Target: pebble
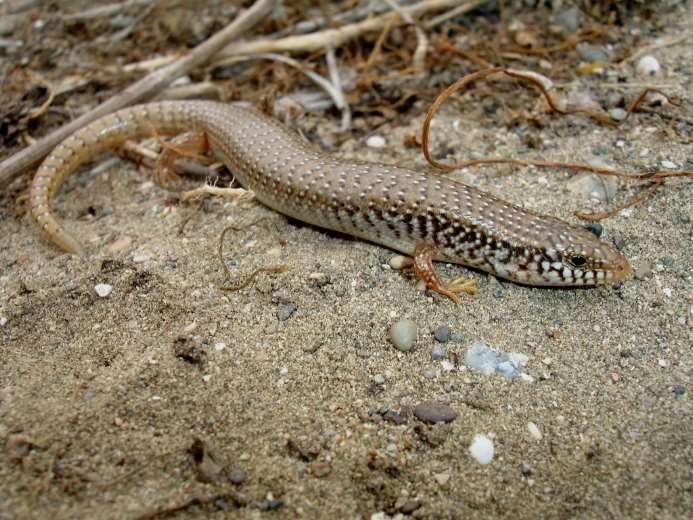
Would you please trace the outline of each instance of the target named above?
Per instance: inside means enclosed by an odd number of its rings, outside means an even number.
[[[601,224],[597,223],[591,223],[589,224],[583,225],[585,229],[591,232],[597,237],[601,237],[603,233],[603,227]]]
[[[278,321],[285,321],[295,313],[298,307],[293,303],[289,302],[282,305],[280,307],[276,314]]]
[[[235,485],[239,485],[242,484],[246,481],[247,477],[246,473],[241,469],[232,469],[229,473],[229,481]]]
[[[595,45],[583,42],[577,44],[576,50],[581,58],[586,62],[591,63],[600,61],[605,62],[609,60],[609,55],[605,48],[599,45]]]
[[[321,461],[314,461],[310,466],[310,470],[313,476],[317,478],[322,478],[326,476],[331,472],[331,468],[329,464],[325,462]]]
[[[677,167],[677,165],[671,161],[667,160],[662,160],[661,163],[662,167],[669,169],[676,169]]]
[[[531,436],[536,440],[542,440],[543,436],[537,425],[533,422],[529,421],[527,424],[527,428]]]
[[[368,137],[366,141],[367,146],[374,148],[382,148],[386,146],[386,142],[385,138],[379,135],[373,135],[369,137]]]
[[[614,108],[608,111],[611,118],[615,121],[623,121],[627,117],[628,113],[627,111],[621,108]]]
[[[493,441],[483,434],[476,434],[473,439],[471,445],[470,443],[469,451],[473,458],[479,463],[483,465],[489,464],[492,460],[494,455],[494,446]]]
[[[373,383],[374,383],[378,385],[383,385],[385,382],[386,381],[384,375],[380,374],[375,374],[372,379]]]
[[[663,294],[669,298],[671,298],[673,295],[673,290],[670,288],[666,287],[662,289]]]
[[[216,342],[214,346],[215,350],[219,352],[223,351],[226,347],[226,343],[222,342]]]
[[[426,401],[415,406],[413,412],[416,417],[422,421],[433,424],[441,422],[450,422],[457,418],[457,412],[447,405],[443,403],[432,401]]]
[[[469,348],[465,354],[465,364],[470,368],[477,370],[486,375],[497,373],[509,379],[513,379],[519,377],[521,373],[521,368],[527,363],[528,358],[525,354],[519,353],[507,353],[496,350],[480,342],[476,342]]]
[[[448,473],[439,473],[434,475],[434,478],[439,485],[443,486],[445,485],[449,482],[450,478],[450,474]]]
[[[521,466],[521,472],[523,476],[529,476],[531,475],[533,471],[532,467],[529,463],[525,462],[523,462]]]
[[[417,338],[417,326],[413,321],[405,319],[395,322],[390,329],[390,340],[397,349],[403,352],[408,352],[413,346]]]
[[[636,71],[639,75],[646,76],[654,76],[660,71],[660,66],[658,60],[654,56],[649,55],[641,57],[636,66]]]
[[[450,341],[452,332],[450,327],[447,325],[443,325],[437,328],[436,328],[434,332],[434,336],[437,341],[441,343],[446,343]]]
[[[428,367],[423,370],[422,374],[425,378],[430,379],[435,379],[437,375],[437,371],[433,368],[432,367]]]
[[[402,255],[394,255],[389,259],[388,263],[390,267],[394,270],[399,270],[403,269],[412,265],[412,258]]]
[[[132,237],[125,235],[118,238],[107,247],[108,252],[112,254],[117,253],[126,249],[130,246],[132,242]]]
[[[410,515],[422,506],[421,502],[418,500],[409,499],[404,502],[399,508],[400,513],[406,515]]]
[[[7,324],[8,320],[6,317],[0,317],[0,327],[4,327]]]
[[[677,385],[673,388],[673,392],[676,396],[680,396],[685,394],[686,392],[686,388],[682,385]]]
[[[135,263],[142,263],[146,262],[149,258],[147,254],[141,253],[135,253],[137,254],[133,255],[132,260]]]
[[[567,183],[567,187],[569,191],[586,199],[595,198],[601,201],[607,201],[613,198],[616,193],[618,186],[617,181],[612,176],[606,177],[601,177],[595,174],[585,173],[573,176]]]
[[[103,298],[108,297],[111,293],[113,289],[112,285],[108,284],[100,283],[102,284],[97,284],[94,288],[95,291],[99,297]]]
[[[432,349],[431,356],[432,360],[436,361],[439,360],[443,359],[444,355],[444,349],[442,345],[434,345]]]

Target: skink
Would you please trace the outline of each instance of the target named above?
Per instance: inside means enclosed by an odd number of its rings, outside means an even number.
[[[62,228],[51,212],[52,199],[61,184],[79,165],[126,140],[155,133],[170,135],[193,130],[205,136],[207,145],[217,154],[245,188],[252,190],[259,201],[281,213],[311,224],[349,234],[401,252],[414,258],[415,271],[430,289],[457,301],[457,294],[464,290],[463,284],[445,283],[440,279],[432,262],[436,260],[466,265],[515,282],[540,286],[594,286],[626,278],[631,267],[625,256],[584,228],[527,210],[445,177],[384,164],[341,160],[320,152],[282,124],[255,109],[205,101],[164,101],[126,108],[93,122],[62,142],[43,162],[33,180],[30,196],[31,214],[47,238],[66,251],[79,254],[84,252],[79,242]]]

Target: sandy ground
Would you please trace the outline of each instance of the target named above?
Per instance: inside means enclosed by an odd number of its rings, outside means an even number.
[[[85,259],[64,255],[38,237],[27,216],[15,220],[6,200],[0,210],[0,518],[133,518],[200,500],[177,514],[181,517],[286,518],[363,518],[379,512],[429,518],[683,518],[692,506],[691,380],[693,300],[691,281],[691,182],[671,181],[650,200],[605,222],[605,240],[618,242],[642,278],[591,290],[550,290],[518,286],[457,266],[440,266],[444,276],[470,275],[479,281],[479,294],[458,304],[420,292],[410,275],[387,267],[391,251],[289,220],[256,204],[212,199],[202,207],[170,204],[171,190],[154,185],[135,165],[122,160],[104,174],[72,177],[56,202],[56,212],[90,250]],[[667,161],[691,169],[691,145],[660,130],[667,123],[644,114],[615,131],[579,118],[557,119],[531,133],[543,140],[542,156],[577,162],[592,159],[637,170]],[[569,173],[516,171],[513,175],[489,169],[455,173],[456,177],[522,205],[576,222],[571,212],[588,204],[569,190]],[[454,102],[436,118],[434,140],[459,158],[469,154],[513,154],[523,147],[515,131],[480,126]],[[444,347],[446,360],[461,358],[473,341],[527,354],[532,383],[468,370],[447,370],[431,357],[434,328],[448,324],[456,335]],[[273,262],[289,265],[288,273],[261,276],[253,287],[230,293],[217,289],[223,280],[216,254],[219,234],[226,224],[250,222],[266,216],[273,227],[246,230],[227,236],[225,255],[236,275]],[[380,129],[388,144],[378,151],[350,141],[337,150],[342,156],[424,166],[419,152],[401,146],[406,135],[418,131],[420,118],[405,127]],[[691,91],[691,62],[684,45],[657,51],[664,70],[658,81],[680,96]],[[450,424],[428,425],[412,417],[400,425],[382,418],[386,411],[431,400],[446,403],[459,414]],[[420,329],[415,348],[407,354],[395,350],[386,337],[391,324],[401,318],[413,319]],[[478,432],[493,439],[496,456],[484,466],[469,456],[469,443]],[[111,284],[113,292],[103,299],[94,292],[96,284]],[[692,25],[685,16],[668,28],[674,34]],[[528,422],[536,423],[542,438],[529,434]],[[690,100],[680,109],[690,117]],[[294,304],[294,314],[277,317]]]

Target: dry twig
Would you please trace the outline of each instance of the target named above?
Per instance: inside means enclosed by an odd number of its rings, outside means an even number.
[[[619,122],[613,121],[608,115],[583,108],[561,109],[540,80],[533,74],[499,67],[484,69],[465,76],[443,91],[430,106],[424,121],[422,131],[422,151],[428,162],[439,169],[450,171],[460,168],[485,164],[508,164],[566,169],[577,171],[587,171],[603,175],[610,175],[650,184],[645,194],[638,194],[624,205],[606,212],[591,213],[583,211],[576,212],[576,216],[585,220],[597,221],[614,214],[625,207],[641,202],[653,193],[665,177],[693,177],[693,171],[683,170],[679,171],[661,170],[638,173],[630,173],[615,169],[581,164],[539,160],[526,160],[506,158],[485,158],[465,161],[452,165],[439,162],[431,156],[429,148],[429,133],[431,121],[438,107],[453,94],[471,83],[493,76],[502,75],[530,84],[539,90],[552,110],[562,115],[582,113],[604,124],[615,126],[622,124],[641,103],[650,92],[655,91],[665,96],[671,104],[677,103],[662,92],[654,89],[645,89],[628,108],[626,118]]]

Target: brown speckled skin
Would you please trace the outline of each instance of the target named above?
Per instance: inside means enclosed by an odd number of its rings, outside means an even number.
[[[445,177],[383,164],[343,161],[318,152],[295,133],[255,109],[203,101],[172,101],[153,103],[127,108],[98,120],[79,131],[59,145],[39,168],[31,188],[31,212],[38,225],[49,239],[66,251],[79,253],[83,251],[79,243],[61,228],[50,212],[51,199],[64,179],[80,164],[127,139],[154,133],[171,134],[192,130],[204,131],[211,147],[244,186],[254,192],[258,200],[281,213],[312,224],[350,234],[411,255],[417,246],[433,246],[437,252],[436,259],[472,266],[520,283],[555,286],[590,286],[624,278],[630,269],[627,259],[620,253],[581,227],[568,224],[556,218],[537,214]]]

